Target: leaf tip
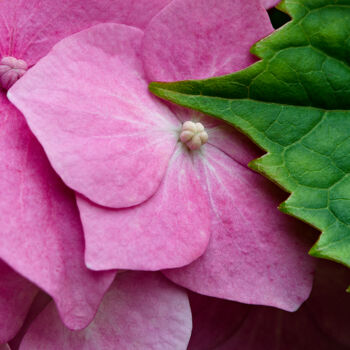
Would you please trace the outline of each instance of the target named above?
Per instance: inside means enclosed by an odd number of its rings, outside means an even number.
[[[157,92],[159,92],[159,91],[165,83],[159,82],[152,82],[150,83],[149,83],[148,87],[149,91],[156,95],[158,95]]]

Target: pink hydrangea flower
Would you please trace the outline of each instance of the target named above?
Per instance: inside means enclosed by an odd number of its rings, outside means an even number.
[[[144,30],[120,24],[101,24],[64,39],[9,90],[8,97],[24,114],[31,129],[43,146],[54,168],[66,184],[75,190],[86,242],[85,261],[91,270],[126,269],[154,270],[171,269],[164,273],[176,283],[203,294],[249,303],[269,305],[295,311],[309,295],[312,282],[313,261],[306,254],[308,246],[300,237],[308,230],[305,226],[277,211],[276,207],[284,195],[269,182],[245,166],[260,153],[251,143],[232,129],[201,115],[161,102],[148,92],[148,83],[153,80],[168,81],[209,77],[225,74],[245,67],[256,61],[249,52],[251,45],[273,31],[266,12],[257,0],[244,1],[236,0],[174,0],[153,18]]]
[[[127,7],[124,0],[59,0],[1,0],[0,5],[0,183],[1,200],[0,205],[0,272],[2,277],[0,283],[0,343],[4,343],[16,334],[39,287],[51,295],[55,301],[64,323],[71,329],[79,329],[85,327],[94,317],[101,299],[113,280],[116,272],[96,272],[88,270],[84,263],[84,244],[82,227],[73,194],[66,188],[52,169],[40,145],[30,131],[22,115],[6,98],[6,89],[25,74],[27,67],[31,67],[41,58],[49,52],[53,45],[66,36],[101,22],[114,22],[130,24],[144,28],[155,13],[159,12],[170,0],[147,0],[129,1]]]

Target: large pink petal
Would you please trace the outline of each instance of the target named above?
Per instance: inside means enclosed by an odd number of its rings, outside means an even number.
[[[35,321],[22,342],[20,350],[60,350],[64,349],[77,350],[118,349],[133,349],[142,350],[146,349],[161,350],[186,349],[192,329],[190,309],[186,292],[168,282],[158,273],[125,272],[118,276],[115,282],[105,296],[100,308],[94,320],[84,331],[72,332],[65,328],[59,319],[53,305],[49,305]]]
[[[243,1],[239,0],[173,0],[165,9],[155,16],[146,29],[143,47],[143,54],[147,76],[152,81],[165,81],[206,78],[229,73],[242,69],[253,63],[255,59],[249,52],[250,47],[260,39],[272,32],[272,27],[267,13],[258,0]]]
[[[245,305],[202,296],[195,296],[195,306],[191,297],[191,307],[194,313],[193,330],[188,350],[250,350],[254,349],[265,350],[302,350],[316,349],[323,350],[345,350],[349,349],[350,340],[348,311],[350,307],[350,299],[345,290],[350,278],[349,270],[328,262],[319,264],[315,279],[315,284],[309,299],[301,307],[296,313],[290,313],[268,307]],[[198,315],[196,309],[202,310]]]
[[[28,281],[11,269],[5,263],[0,260],[0,339],[0,343],[3,343],[13,338],[21,327],[33,300],[38,291],[36,287]]]
[[[149,94],[147,84],[143,76],[143,68],[138,53],[143,34],[139,29],[122,25],[106,24],[97,26],[69,37],[62,41],[9,91],[9,98],[24,114],[32,130],[44,147],[55,169],[68,185],[98,204],[113,207],[123,207],[138,204],[151,196],[158,188],[176,143],[178,122],[165,105]]]
[[[114,268],[128,269],[155,270],[186,265],[202,255],[207,246],[209,238],[209,231],[208,204],[206,196],[196,176],[193,164],[185,147],[180,145],[170,161],[168,170],[158,191],[147,201],[137,206],[124,209],[109,209],[98,206],[78,196],[78,206],[80,211],[84,229],[86,244],[86,263],[89,268],[96,270],[102,270]]]
[[[0,346],[0,350],[11,350],[8,344],[1,344]]]
[[[307,245],[296,236],[310,229],[306,226],[279,212],[277,206],[281,200],[280,191],[266,179],[237,163],[220,151],[209,145],[205,145],[205,154],[201,162],[197,162],[197,166],[201,168],[202,181],[210,195],[211,205],[212,235],[208,248],[203,256],[187,267],[167,271],[166,274],[171,280],[192,290],[207,295],[249,303],[275,306],[287,310],[296,310],[309,295],[312,283],[313,261],[307,254]]]
[[[31,65],[47,54],[54,44],[69,35],[87,28],[95,24],[106,22],[122,23],[143,28],[147,25],[151,18],[170,2],[170,0],[86,0],[1,0],[0,5],[0,45],[0,56],[13,56],[24,59]]]
[[[72,328],[80,328],[85,326],[93,317],[104,293],[114,278],[114,272],[98,273],[90,271],[84,266],[84,245],[82,228],[75,202],[74,196],[62,183],[52,169],[41,147],[29,130],[21,113],[13,107],[3,94],[0,94],[0,191],[1,195],[0,208],[0,257],[6,261],[10,266],[49,293],[55,300],[65,323]]]

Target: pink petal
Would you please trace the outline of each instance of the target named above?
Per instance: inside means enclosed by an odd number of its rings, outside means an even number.
[[[147,25],[151,18],[170,2],[170,0],[88,0],[82,1],[78,0],[1,0],[0,5],[0,13],[4,14],[0,19],[0,56],[12,56],[25,59],[31,66],[48,53],[52,46],[65,37],[99,23],[108,22],[123,23],[143,28]]]
[[[7,345],[9,344],[1,344],[0,346],[0,350],[11,350],[9,346]]]
[[[260,4],[259,0],[244,1],[240,0],[173,0],[165,9],[155,16],[146,29],[143,50],[143,55],[147,77],[153,81],[168,81],[188,79],[197,79],[211,77],[225,74],[242,69],[253,63],[255,59],[249,52],[250,47],[259,40],[272,32],[272,27],[267,13]]]
[[[83,258],[84,250],[83,233],[73,194],[65,187],[51,168],[41,147],[29,130],[22,115],[9,103],[4,95],[0,93],[0,150],[0,191],[1,195],[0,208],[0,257],[6,261],[10,266],[36,284],[52,296],[56,302],[63,320],[70,327],[75,329],[84,327],[90,322],[104,293],[114,278],[114,272],[98,273],[90,271],[85,267]]]
[[[339,350],[345,350],[349,349],[350,340],[348,311],[350,306],[350,299],[345,289],[349,282],[350,275],[348,270],[338,265],[328,263],[319,264],[315,279],[315,284],[309,299],[305,302],[297,312],[291,313],[268,307],[245,305],[207,297],[195,296],[195,305],[191,296],[191,306],[194,313],[193,330],[188,350],[231,350],[235,349],[244,350],[260,349],[265,350],[294,350],[298,349]],[[202,312],[196,313],[197,308]]]
[[[118,276],[116,281],[105,296],[100,308],[93,322],[85,330],[74,332],[67,330],[60,321],[53,305],[49,305],[35,321],[22,342],[20,350],[60,350],[64,349],[77,350],[118,349],[150,349],[155,350],[186,349],[192,328],[191,319],[191,314],[187,295],[183,290],[171,284],[158,273],[125,272]]]
[[[21,327],[33,300],[38,291],[36,287],[28,281],[11,269],[5,263],[0,260],[0,274],[1,278],[0,283],[0,343],[3,343],[13,338]],[[1,345],[0,350],[2,350]]]
[[[263,6],[267,9],[274,7],[282,0],[260,0]]]
[[[312,283],[313,261],[307,254],[308,244],[299,239],[297,233],[304,234],[309,228],[276,210],[282,199],[279,191],[268,180],[237,163],[220,151],[206,144],[204,159],[196,165],[201,168],[202,183],[207,185],[212,207],[211,216],[212,223],[210,243],[204,255],[187,267],[167,271],[166,275],[176,283],[202,294],[248,303],[275,306],[289,311],[296,310],[309,295]]]
[[[198,180],[191,160],[183,146],[179,145],[171,161],[164,179],[156,194],[147,201],[137,206],[124,209],[109,209],[95,205],[79,196],[78,203],[84,228],[86,243],[86,263],[89,268],[96,270],[102,270],[115,268],[128,269],[157,270],[165,268],[182,266],[191,262],[204,253],[209,240],[209,224],[207,199]]]
[[[180,124],[163,104],[149,94],[147,84],[143,77],[143,70],[138,51],[143,35],[142,30],[122,25],[107,24],[96,26],[65,39],[61,42],[11,89],[8,96],[24,113],[32,130],[44,147],[55,169],[68,185],[98,204],[113,207],[122,207],[135,205],[149,198],[159,187],[177,140],[176,128]]]

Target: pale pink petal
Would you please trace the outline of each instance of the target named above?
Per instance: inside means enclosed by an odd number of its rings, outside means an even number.
[[[0,259],[0,339],[0,343],[3,343],[13,338],[19,330],[23,323],[32,302],[39,290],[31,283],[18,274],[10,268],[2,261]],[[0,350],[2,350],[1,345]]]
[[[172,267],[179,267],[190,263],[203,254],[208,244],[209,234],[208,201],[200,183],[197,179],[193,164],[185,147],[180,145],[170,161],[167,172],[159,189],[149,200],[137,206],[124,209],[108,209],[96,205],[78,196],[78,204],[84,229],[86,245],[86,263],[89,268],[96,270],[102,270],[116,268],[126,269],[157,270]]]
[[[60,321],[53,305],[49,305],[35,321],[23,340],[20,350],[60,350],[64,349],[77,350],[117,349],[144,350],[148,349],[157,350],[179,350],[186,349],[192,329],[191,314],[187,295],[183,290],[172,284],[158,273],[126,272],[119,275],[105,297],[94,320],[85,330],[74,332],[67,330]]]
[[[196,165],[201,169],[202,183],[206,184],[211,203],[211,238],[208,248],[203,256],[187,267],[167,271],[166,275],[175,282],[192,290],[202,294],[248,303],[275,306],[289,311],[296,310],[309,295],[312,283],[313,261],[307,254],[308,245],[298,237],[310,228],[279,212],[276,208],[282,199],[279,190],[266,179],[237,163],[220,151],[206,144],[203,159],[198,161]]]
[[[305,302],[297,312],[291,313],[268,307],[244,305],[214,298],[195,296],[195,305],[191,296],[191,307],[194,313],[193,320],[193,330],[188,350],[250,350],[254,349],[265,350],[307,350],[311,349],[324,350],[349,350],[350,336],[349,330],[350,324],[348,313],[350,306],[350,299],[345,289],[349,282],[350,274],[348,270],[340,266],[328,262],[319,264],[315,279],[315,284],[309,299]],[[196,313],[197,308],[202,312]]]
[[[274,7],[282,0],[260,0],[263,6],[267,9]]]
[[[10,266],[43,289],[54,298],[64,321],[71,328],[80,328],[86,326],[92,319],[103,295],[115,276],[113,272],[98,273],[90,271],[84,266],[84,245],[82,228],[75,202],[74,195],[63,184],[51,168],[41,147],[29,130],[21,113],[14,108],[2,93],[0,96],[0,191],[1,195],[0,208],[0,257],[6,261]]]
[[[122,207],[135,205],[150,197],[157,189],[164,175],[170,157],[174,150],[178,135],[176,129],[179,123],[167,108],[149,93],[138,51],[143,35],[142,31],[137,28],[113,24],[106,24],[97,26],[67,38],[62,41],[9,91],[8,97],[24,114],[32,130],[44,147],[54,168],[68,185],[98,204],[113,207]]]
[[[153,18],[146,29],[143,47],[143,55],[147,77],[152,81],[167,81],[206,78],[230,73],[245,68],[256,60],[249,52],[250,47],[260,39],[270,34],[273,30],[267,13],[258,0],[243,1],[239,0],[173,0],[166,8]]]
[[[0,4],[0,56],[13,56],[24,59],[31,65],[47,54],[54,44],[67,36],[99,23],[110,22],[127,24],[143,28],[147,25],[151,18],[170,2],[170,0],[75,0],[2,0]]]

